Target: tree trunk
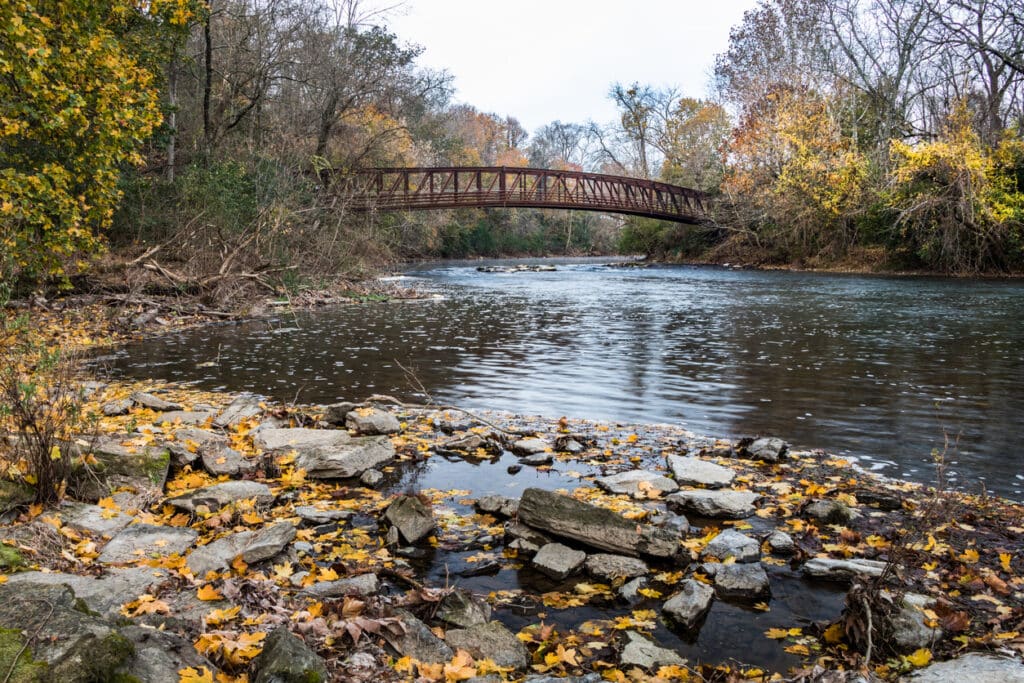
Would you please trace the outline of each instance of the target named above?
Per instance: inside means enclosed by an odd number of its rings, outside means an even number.
[[[212,56],[213,56],[211,24],[213,12],[213,0],[209,0],[209,12],[203,27],[204,45],[204,70],[203,111],[203,127],[204,139],[208,149],[211,145],[212,137],[210,108],[213,74]]]

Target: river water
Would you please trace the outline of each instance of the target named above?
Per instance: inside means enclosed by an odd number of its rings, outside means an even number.
[[[945,451],[952,485],[1024,500],[1024,454],[1018,432],[1024,415],[1024,282],[764,272],[688,266],[640,268],[607,267],[595,261],[559,261],[555,272],[485,273],[475,270],[479,262],[432,264],[409,269],[401,281],[434,297],[403,303],[367,303],[246,323],[201,328],[128,345],[106,360],[115,374],[191,382],[208,389],[246,390],[287,401],[324,403],[382,392],[417,402],[427,393],[435,401],[473,408],[640,423],[675,423],[697,433],[719,436],[779,435],[798,447],[819,448],[851,457],[884,474],[928,483],[934,480],[933,451]]]

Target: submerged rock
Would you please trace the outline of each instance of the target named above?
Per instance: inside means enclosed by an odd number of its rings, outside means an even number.
[[[529,488],[524,491],[520,500],[519,519],[531,527],[599,549],[631,556],[644,555],[666,558],[677,556],[680,548],[678,536],[670,531],[631,521],[612,511],[575,500],[568,496],[536,488]]]

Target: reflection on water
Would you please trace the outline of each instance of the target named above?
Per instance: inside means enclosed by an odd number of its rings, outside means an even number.
[[[887,474],[926,481],[932,477],[931,451],[943,448],[943,434],[961,435],[959,448],[949,453],[958,485],[1021,499],[1024,485],[1016,431],[1024,408],[1024,283],[738,271],[698,267],[608,268],[592,263],[560,263],[557,273],[477,273],[475,264],[435,264],[410,271],[410,284],[440,293],[445,298],[398,304],[365,304],[239,325],[205,328],[128,346],[110,364],[120,374],[199,382],[202,387],[252,391],[288,401],[325,402],[383,392],[418,401],[420,383],[435,401],[477,408],[637,422],[678,422],[695,432],[716,435],[777,434],[802,447],[818,447],[859,457]]]

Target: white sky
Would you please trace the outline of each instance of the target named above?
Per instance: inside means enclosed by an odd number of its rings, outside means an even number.
[[[705,97],[715,54],[726,49],[729,29],[740,21],[744,11],[755,6],[755,0],[523,0],[500,2],[492,0],[410,0],[387,19],[386,24],[402,40],[424,46],[422,65],[447,70],[455,76],[456,100],[474,105],[480,110],[517,117],[529,132],[555,119],[565,122],[608,121],[615,117],[614,105],[606,97],[612,82],[678,86],[685,96]]]

